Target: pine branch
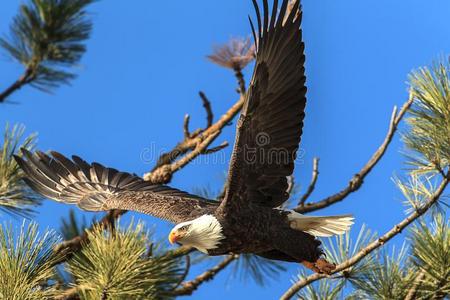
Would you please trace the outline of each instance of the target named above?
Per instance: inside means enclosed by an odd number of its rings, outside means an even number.
[[[213,279],[216,275],[227,267],[231,263],[239,257],[239,255],[230,255],[217,265],[201,274],[194,279],[193,280],[182,283],[182,287],[177,289],[173,291],[173,295],[180,296],[192,295],[193,292],[198,289],[200,285],[204,283]]]
[[[304,205],[300,205],[293,209],[300,213],[305,213],[319,210],[344,200],[348,195],[358,190],[362,185],[365,178],[382,158],[393,139],[394,134],[397,130],[398,126],[405,114],[411,106],[414,100],[411,94],[409,99],[402,107],[398,113],[395,106],[391,117],[390,124],[387,134],[383,142],[367,163],[363,167],[350,181],[347,187],[335,194],[315,203],[308,203]]]
[[[313,161],[313,165],[312,178],[309,186],[306,192],[301,198],[298,205],[303,207],[306,201],[312,193],[314,191],[317,180],[318,179],[319,171],[318,166],[319,168],[319,160],[318,158],[314,158]]]
[[[111,226],[111,222],[116,219],[122,215],[127,211],[121,210],[111,210],[99,221],[93,223],[89,229],[85,231],[80,235],[59,244],[53,249],[54,255],[60,258],[56,261],[56,265],[66,261],[71,258],[73,253],[78,251],[82,248],[82,244],[86,244],[89,242],[87,233],[98,227],[107,228]]]
[[[24,74],[20,76],[17,80],[2,92],[0,94],[0,103],[4,102],[8,96],[9,96],[16,91],[20,89],[25,85],[33,81],[34,77],[32,74],[32,70],[31,68],[27,68],[24,73]]]
[[[0,145],[0,212],[5,212],[12,215],[27,216],[33,213],[32,206],[36,206],[40,204],[42,198],[35,193],[22,181],[23,173],[13,158],[13,155],[22,155],[21,149],[26,149],[30,150],[34,147],[35,135],[31,135],[26,138],[22,138],[26,127],[19,125],[14,125],[11,130],[7,124],[4,134],[3,145]]]
[[[412,93],[414,97],[414,103],[409,112],[406,122],[408,126],[408,131],[401,137],[409,151],[405,153],[408,159],[408,164],[413,168],[415,173],[445,173],[445,169],[450,167],[450,80],[450,61],[446,62],[442,61],[434,64],[431,68],[428,67],[422,68],[410,75],[410,82]]]
[[[137,223],[136,227],[132,224],[124,228],[118,225],[114,232],[106,231],[102,228],[97,228],[88,233],[90,242],[68,262],[68,267],[75,280],[79,295],[84,299],[145,299],[160,299],[172,291],[173,286],[177,283],[182,273],[178,259],[166,254],[148,256],[148,247],[151,237],[145,229],[143,223]]]
[[[79,291],[77,287],[71,287],[61,292],[61,294],[54,297],[54,300],[72,300],[79,299],[78,293]]]
[[[85,42],[89,37],[92,27],[92,22],[87,18],[86,7],[96,0],[30,0],[27,4],[22,4],[10,27],[10,33],[8,37],[0,39],[0,46],[14,59],[24,66],[25,70],[22,76],[0,94],[0,103],[5,101],[7,97],[24,86],[29,84],[38,89],[48,92],[62,84],[67,84],[77,76],[70,69],[77,64],[86,50]]]
[[[47,231],[41,235],[38,232],[38,225],[34,223],[27,224],[23,222],[18,233],[13,230],[13,225],[0,225],[0,299],[51,299],[56,292],[55,287],[47,282],[50,282],[54,273],[53,264],[55,258],[52,254],[51,246],[59,239],[53,231]]]
[[[417,292],[422,280],[425,276],[425,275],[424,271],[421,271],[417,276],[413,283],[412,287],[411,288],[408,292],[404,300],[412,300],[416,299],[416,296]]]
[[[359,262],[375,250],[382,246],[398,234],[409,225],[421,216],[434,204],[439,200],[450,180],[450,172],[448,172],[437,189],[426,203],[399,223],[395,225],[392,229],[387,232],[382,236],[364,248],[351,258],[335,267],[337,268],[331,272],[334,274],[343,271]],[[290,287],[281,297],[282,300],[290,299],[302,288],[316,281],[327,277],[327,275],[321,274],[313,274],[302,280],[297,282]]]

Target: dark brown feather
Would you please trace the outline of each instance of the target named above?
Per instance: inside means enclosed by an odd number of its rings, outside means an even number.
[[[306,94],[304,67],[305,57],[300,26],[301,20],[298,0],[294,3],[292,10],[287,12],[288,1],[284,0],[277,18],[277,1],[274,2],[270,19],[267,0],[263,0],[263,14],[260,13],[257,3],[253,0],[256,11],[258,28],[257,41],[257,55],[255,69],[237,127],[236,139],[229,170],[228,187],[222,206],[225,209],[242,206],[251,202],[262,206],[277,207],[287,200],[288,196],[286,192],[287,184],[286,177],[292,174],[302,132]]]

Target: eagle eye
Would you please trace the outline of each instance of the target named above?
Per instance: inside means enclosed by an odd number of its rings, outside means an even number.
[[[181,227],[178,229],[181,231],[187,231],[189,227],[189,225],[185,225]]]

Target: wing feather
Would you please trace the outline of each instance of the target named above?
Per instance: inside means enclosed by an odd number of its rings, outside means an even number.
[[[289,198],[286,191],[288,185],[286,177],[292,174],[294,167],[294,163],[302,132],[305,105],[306,101],[304,45],[302,41],[300,1],[296,0],[290,4],[288,0],[284,0],[278,13],[278,1],[274,1],[270,16],[267,0],[263,0],[263,15],[259,10],[258,3],[254,0],[258,30],[256,45],[257,53],[255,68],[238,123],[235,143],[228,176],[228,186],[222,208],[238,206],[245,201],[250,201],[262,206],[277,207]]]
[[[137,176],[106,167],[98,163],[89,164],[77,156],[73,156],[73,161],[58,153],[53,151],[50,156],[41,152],[32,153],[23,149],[24,158],[15,156],[16,160],[26,175],[24,181],[36,192],[56,201],[71,204],[76,204],[82,209],[92,211],[98,211],[114,209],[132,210],[155,216],[176,223],[187,221],[206,213],[211,213],[217,206],[216,202],[166,186],[150,184]]]

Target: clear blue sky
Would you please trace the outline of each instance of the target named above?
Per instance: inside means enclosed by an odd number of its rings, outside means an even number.
[[[235,80],[231,72],[211,64],[204,57],[211,52],[212,45],[225,42],[232,36],[247,36],[251,32],[246,15],[254,13],[251,0],[213,1],[136,1],[100,1],[91,7],[94,21],[94,31],[81,65],[77,71],[80,76],[70,87],[63,87],[49,95],[27,87],[13,95],[10,99],[18,104],[0,105],[0,127],[6,122],[26,124],[28,132],[39,132],[39,150],[54,149],[68,155],[73,154],[123,170],[142,174],[151,168],[155,161],[143,162],[141,153],[150,147],[158,150],[169,149],[182,138],[182,121],[185,113],[191,114],[191,127],[204,126],[205,118],[197,92],[202,89],[211,99],[216,119],[237,99]],[[407,74],[413,69],[428,64],[441,55],[450,53],[450,2],[441,0],[372,0],[368,1],[352,0],[304,0],[304,39],[306,44],[308,101],[302,145],[304,162],[295,169],[296,181],[304,188],[310,179],[312,157],[320,156],[320,178],[312,199],[318,200],[342,188],[368,159],[384,138],[393,106],[402,104],[407,98]],[[360,192],[348,197],[346,201],[323,210],[320,214],[352,213],[356,216],[355,233],[364,222],[373,230],[382,233],[404,217],[400,195],[391,180],[392,175],[402,173],[401,143],[397,135],[385,158],[368,177]],[[276,299],[289,285],[299,266],[290,264],[287,272],[263,289],[250,281],[246,283],[230,278],[227,270],[212,282],[204,284],[194,295],[193,299],[237,299],[251,296],[266,299]],[[197,187],[208,186],[217,191],[221,186],[231,150],[229,146],[215,162],[198,161],[176,174],[171,185],[190,191]],[[67,214],[69,206],[46,200],[35,219],[43,227],[58,228],[60,217]],[[19,76],[23,68],[2,55],[0,59],[0,88],[4,88]],[[21,0],[2,1],[0,12],[0,32],[5,33]],[[156,225],[158,236],[165,237],[171,225],[145,216],[146,223]],[[235,127],[230,125],[216,142],[234,141]],[[403,235],[393,241],[398,244],[404,239]],[[194,275],[202,270],[194,269]]]

